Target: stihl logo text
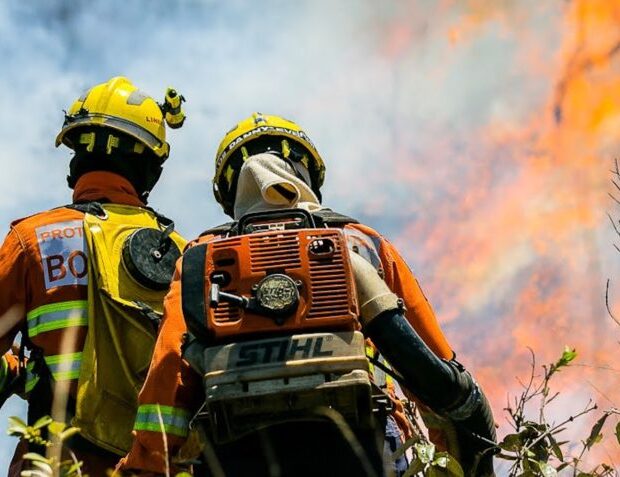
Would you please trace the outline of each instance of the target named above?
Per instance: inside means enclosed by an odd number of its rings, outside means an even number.
[[[237,353],[234,353],[232,357],[233,366],[238,367],[282,362],[292,360],[332,356],[334,351],[325,348],[324,337],[310,337],[308,338],[280,339],[254,343],[242,344],[237,348]]]

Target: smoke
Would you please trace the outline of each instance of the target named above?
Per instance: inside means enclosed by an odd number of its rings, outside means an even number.
[[[0,49],[3,65],[0,81],[4,99],[0,112],[3,173],[0,177],[0,222],[7,224],[13,219],[71,200],[64,181],[70,152],[52,145],[69,104],[88,86],[124,74],[157,99],[170,84],[186,96],[187,125],[169,134],[172,151],[161,180],[152,195],[150,204],[173,218],[187,237],[226,220],[211,196],[210,182],[217,143],[231,126],[254,111],[283,115],[303,125],[329,166],[323,195],[328,206],[363,220],[393,240],[411,264],[461,360],[471,367],[493,400],[496,416],[501,416],[506,394],[520,391],[514,377],[529,372],[527,345],[534,349],[541,363],[555,359],[566,343],[579,348],[581,363],[604,368],[617,351],[619,331],[604,310],[605,278],[616,278],[619,264],[605,210],[615,211],[607,196],[609,173],[618,145],[619,105],[618,2],[606,0],[565,2],[457,0],[382,1],[322,0],[249,2],[183,1],[172,4],[116,1],[60,2],[34,6],[17,1],[0,3]],[[586,368],[591,387],[578,395],[605,396],[617,406],[620,398],[610,383],[618,381],[616,372]]]

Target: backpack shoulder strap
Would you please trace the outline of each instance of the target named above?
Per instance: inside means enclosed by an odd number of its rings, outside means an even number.
[[[72,209],[79,211],[86,214],[87,213],[99,217],[106,217],[106,213],[101,203],[97,201],[92,201],[88,202],[85,202],[68,204],[61,207]]]
[[[100,217],[106,217],[106,212],[102,202],[98,201],[90,201],[86,202],[74,203],[63,206],[64,208],[68,208]],[[159,224],[164,227],[174,229],[174,222],[164,215],[152,208],[147,206],[141,208],[150,212],[154,215]]]
[[[353,223],[359,223],[357,220],[342,214],[336,212],[327,208],[326,208],[315,211],[311,213],[314,218],[317,226],[324,227],[324,226],[333,227],[342,227],[348,224]]]
[[[228,222],[206,230],[200,234],[200,238],[207,235],[226,235],[232,232],[236,229],[237,223],[236,221],[233,222]]]
[[[207,335],[204,323],[206,306],[205,299],[205,286],[204,279],[207,244],[202,243],[190,248],[183,254],[181,272],[181,295],[183,316],[187,326],[188,331],[198,339],[206,339]]]
[[[157,220],[160,225],[166,228],[171,227],[171,230],[174,230],[174,221],[152,208],[147,206],[143,207],[143,208],[153,213]]]
[[[336,212],[327,208],[325,208],[311,213],[315,221],[317,227],[342,227],[351,223],[360,223],[355,219],[350,217]],[[221,224],[221,225],[205,230],[200,236],[213,235],[227,235],[236,232],[238,221]]]

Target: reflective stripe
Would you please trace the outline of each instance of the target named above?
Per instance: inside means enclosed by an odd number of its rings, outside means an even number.
[[[164,425],[164,429],[166,433],[184,437],[188,435],[190,413],[185,409],[168,406],[153,404],[149,404],[139,406],[134,427],[134,430],[143,430],[162,433],[162,427],[160,423],[160,415]]]
[[[367,357],[370,358],[374,358],[374,350],[373,346],[367,343],[365,346],[365,352]],[[374,372],[375,367],[373,362],[372,361],[368,361],[369,369],[371,376],[374,376]]]
[[[76,300],[44,305],[33,310],[27,313],[28,329],[28,333],[31,338],[39,334],[44,332],[76,326],[87,326],[88,318],[87,314],[88,304],[87,300]]]
[[[81,366],[82,352],[76,352],[67,354],[48,356],[44,357],[45,361],[54,380],[58,381],[76,379],[79,377],[80,368]]]
[[[369,361],[369,371],[374,383],[381,388],[390,388],[394,386],[394,381],[391,375],[388,374],[380,368],[375,366],[373,362]],[[390,365],[376,349],[371,344],[366,344],[366,357],[377,360],[386,367],[391,369]]]
[[[0,390],[4,390],[3,389],[6,384],[8,375],[8,363],[5,357],[3,356],[2,356],[0,364]]]

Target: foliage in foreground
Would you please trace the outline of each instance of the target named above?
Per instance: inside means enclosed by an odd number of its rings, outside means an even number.
[[[543,376],[537,376],[534,355],[532,351],[532,363],[530,376],[527,383],[522,383],[524,389],[520,396],[505,408],[513,432],[505,436],[499,444],[502,452],[496,457],[513,462],[509,471],[509,477],[532,477],[536,476],[551,477],[557,476],[559,472],[576,477],[607,477],[620,475],[610,464],[602,463],[588,467],[585,458],[587,453],[603,439],[602,429],[610,416],[620,415],[620,411],[614,408],[604,411],[590,431],[589,435],[578,443],[562,440],[560,435],[577,419],[598,409],[590,400],[585,407],[573,415],[563,418],[558,422],[550,421],[547,415],[549,406],[561,393],[550,389],[550,381],[559,372],[570,365],[577,355],[576,350],[565,347],[561,357],[554,363],[542,366]],[[615,437],[620,445],[620,422],[616,422]],[[570,453],[568,449],[575,448],[580,449],[576,455]]]
[[[32,444],[43,447],[46,451],[44,456],[36,452],[28,452],[23,457],[29,463],[30,469],[21,472],[21,477],[90,477],[82,471],[83,462],[78,460],[74,453],[62,445],[70,438],[79,432],[79,428],[68,426],[64,423],[55,421],[49,416],[45,416],[39,419],[34,425],[30,426],[21,419],[14,416],[9,418],[9,427],[7,431],[9,435],[15,436]],[[193,477],[188,472],[182,472],[174,477]],[[68,460],[62,457],[63,453],[67,453],[69,456]],[[113,469],[108,469],[108,475],[112,475]]]
[[[414,430],[414,437],[409,439],[392,455],[394,462],[403,455],[407,453],[410,461],[409,467],[402,477],[415,477],[419,476],[436,477],[464,477],[464,472],[457,460],[446,451],[437,452],[435,445],[429,441],[420,424],[421,419],[418,412],[416,405],[410,401],[404,401],[404,409],[410,422],[412,423]]]
[[[31,470],[22,471],[22,477],[88,477],[81,472],[82,462],[78,461],[73,453],[69,451],[70,459],[63,460],[61,456],[63,442],[80,431],[77,427],[69,427],[64,423],[53,421],[50,416],[45,416],[36,421],[32,426],[27,425],[24,421],[14,416],[9,418],[9,427],[7,431],[9,435],[15,436],[30,443],[46,448],[48,457],[43,456],[35,452],[29,452],[24,455],[24,459],[29,461]]]
[[[598,410],[597,406],[591,401],[581,410],[556,422],[548,418],[549,406],[561,393],[552,389],[550,383],[553,377],[563,369],[568,367],[577,357],[576,350],[566,347],[557,362],[542,366],[542,375],[537,375],[534,355],[532,351],[532,364],[529,379],[522,384],[523,390],[520,396],[513,399],[505,409],[512,431],[498,443],[496,458],[510,462],[508,477],[554,477],[560,475],[576,477],[603,477],[620,476],[619,472],[607,463],[587,464],[586,459],[588,452],[603,439],[603,430],[609,418],[613,416],[620,416],[620,410],[613,408],[602,412],[585,439],[575,443],[561,438],[561,434],[568,429],[575,420]],[[435,452],[435,447],[426,438],[419,425],[420,419],[414,406],[405,406],[414,425],[417,435],[408,441],[404,445],[393,457],[397,458],[407,451],[412,461],[404,477],[438,476],[454,477],[463,475],[463,471],[455,459],[445,452]],[[615,438],[620,445],[620,423],[616,418],[615,431]]]
[[[610,417],[620,416],[620,410],[613,408],[603,412],[593,426],[587,437],[578,443],[563,440],[560,436],[575,420],[597,410],[597,406],[590,401],[583,409],[557,422],[551,421],[547,418],[548,407],[561,393],[551,390],[550,381],[559,372],[570,365],[577,355],[574,349],[566,347],[561,356],[556,362],[542,366],[543,375],[536,375],[536,365],[533,351],[531,370],[528,381],[523,384],[523,392],[505,407],[508,420],[513,430],[498,443],[498,458],[511,462],[508,476],[513,477],[554,477],[560,475],[576,477],[611,477],[620,475],[610,464],[602,463],[588,467],[585,461],[586,454],[603,439],[603,430]],[[80,430],[45,416],[30,426],[17,417],[9,417],[8,434],[46,448],[46,457],[31,451],[23,457],[30,462],[31,470],[22,471],[22,477],[88,477],[82,470],[82,464],[71,451],[65,448],[69,458],[62,458],[63,443]],[[463,471],[458,462],[446,452],[438,452],[423,432],[415,405],[405,401],[405,409],[415,430],[415,436],[407,441],[393,456],[395,460],[407,453],[411,464],[402,477],[463,477]],[[615,438],[620,445],[620,423],[616,418]],[[191,477],[190,473],[184,472],[175,477]],[[569,451],[578,448],[576,455]]]

